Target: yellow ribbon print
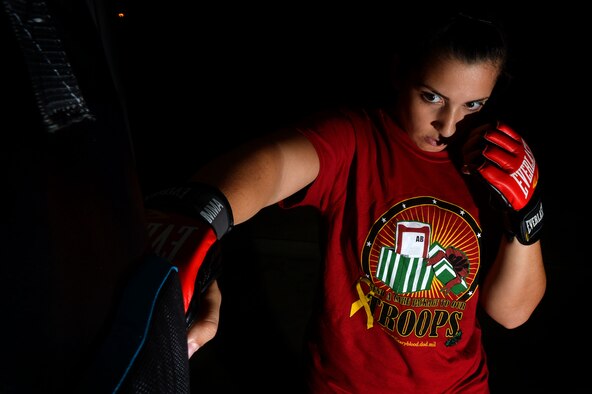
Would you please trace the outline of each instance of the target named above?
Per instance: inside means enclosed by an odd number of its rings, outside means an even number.
[[[371,282],[367,277],[363,277],[359,279],[356,285],[356,289],[360,300],[355,301],[352,305],[350,311],[350,318],[359,310],[363,307],[366,312],[367,316],[367,329],[373,328],[373,317],[372,313],[370,309],[369,302],[374,295],[373,287]],[[362,281],[367,283],[370,289],[368,294],[364,294],[361,285]]]

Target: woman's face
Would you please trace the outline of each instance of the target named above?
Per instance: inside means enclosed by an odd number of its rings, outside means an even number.
[[[405,84],[400,94],[397,106],[397,117],[403,129],[421,150],[432,152],[439,152],[446,148],[451,137],[455,134],[458,123],[466,116],[480,111],[492,92],[500,70],[494,64],[487,62],[468,64],[456,59],[442,58],[426,66],[424,73],[419,73],[417,78]]]

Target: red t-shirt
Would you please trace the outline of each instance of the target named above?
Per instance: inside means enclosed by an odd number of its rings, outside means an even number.
[[[318,299],[319,314],[315,332],[308,346],[312,357],[310,383],[314,393],[488,393],[486,361],[476,314],[479,291],[477,280],[482,257],[478,211],[464,178],[450,159],[447,151],[435,153],[421,151],[383,110],[359,111],[342,111],[331,117],[317,117],[298,126],[298,130],[312,142],[320,158],[320,172],[315,181],[304,191],[282,202],[283,207],[308,205],[318,208],[327,231],[324,260],[322,298]]]

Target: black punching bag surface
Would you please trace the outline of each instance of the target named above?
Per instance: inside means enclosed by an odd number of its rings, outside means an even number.
[[[0,238],[0,286],[1,340],[0,393],[70,392],[84,374],[107,333],[124,285],[145,253],[146,241],[142,199],[125,114],[95,19],[84,1],[54,2],[26,1],[6,0],[2,2],[0,21],[3,72],[0,76],[2,100],[0,164],[2,224]],[[43,61],[55,63],[55,69],[64,79],[51,86],[53,75],[45,75],[54,68],[44,68]],[[44,22],[54,27],[49,37],[43,37]],[[80,113],[70,120],[68,111]]]

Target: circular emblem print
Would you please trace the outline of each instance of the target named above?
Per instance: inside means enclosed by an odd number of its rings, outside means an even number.
[[[476,278],[480,267],[480,240],[481,230],[472,216],[457,206],[432,197],[415,197],[401,202],[389,209],[373,226],[366,240],[361,261],[364,271],[372,281],[382,298],[387,299],[403,294],[408,297],[414,297],[430,299],[446,297],[452,300],[464,301],[472,295],[477,284]]]

